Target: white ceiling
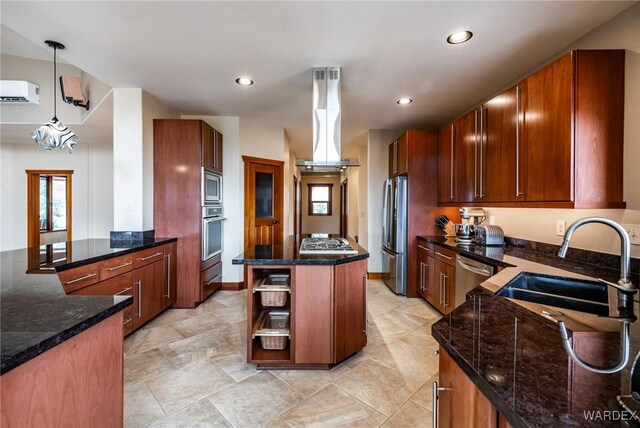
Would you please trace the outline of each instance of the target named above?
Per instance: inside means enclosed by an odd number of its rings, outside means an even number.
[[[317,66],[342,66],[343,140],[347,147],[367,129],[427,128],[437,126],[493,93],[595,27],[610,19],[635,2],[602,1],[458,2],[181,2],[175,1],[153,2],[31,2],[2,0],[0,7],[1,23],[41,46],[46,38],[57,40],[68,46],[58,56],[114,87],[141,87],[183,113],[249,117],[285,128],[298,156],[310,156],[311,124],[311,68]],[[466,44],[454,46],[446,44],[447,35],[462,28],[474,31],[474,38]],[[255,85],[247,88],[236,85],[234,79],[243,74],[255,79]],[[412,105],[401,107],[394,102],[405,95],[415,99]],[[10,54],[28,56],[19,49],[7,48],[3,40],[2,49],[12,49]]]

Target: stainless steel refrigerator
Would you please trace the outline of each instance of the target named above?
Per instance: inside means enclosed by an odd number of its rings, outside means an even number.
[[[383,206],[382,244],[383,266],[383,280],[388,287],[397,294],[406,295],[407,285],[407,230],[408,226],[407,211],[408,196],[407,187],[407,177],[401,176],[386,180],[384,187]]]

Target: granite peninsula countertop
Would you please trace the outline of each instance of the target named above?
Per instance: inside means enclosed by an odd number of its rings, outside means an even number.
[[[337,265],[365,259],[369,257],[369,253],[354,240],[348,237],[349,244],[359,253],[347,255],[324,255],[320,254],[308,255],[299,254],[300,242],[309,235],[297,236],[292,235],[287,237],[282,245],[255,245],[233,259],[232,264],[241,265]],[[330,235],[334,239],[338,235]]]
[[[56,274],[56,270],[60,271],[175,241],[176,238],[157,238],[128,248],[110,248],[110,239],[90,239],[26,249],[22,249],[0,252],[0,374],[4,374],[11,370],[87,329],[132,304],[133,300],[132,296],[82,296],[66,294]]]
[[[432,335],[501,414],[515,427],[611,427],[626,426],[620,421],[585,418],[585,412],[621,411],[615,396],[630,394],[629,379],[634,360],[640,351],[640,322],[631,323],[631,345],[630,362],[622,372],[606,375],[589,372],[571,361],[563,347],[556,321],[540,314],[547,308],[541,305],[498,297],[493,294],[522,271],[562,276],[584,278],[601,277],[617,279],[619,274],[613,269],[603,269],[596,266],[536,253],[522,248],[505,247],[500,255],[495,248],[471,247],[458,247],[455,241],[439,237],[420,237],[422,239],[451,249],[480,261],[489,262],[505,268],[468,293],[466,301],[432,326]],[[619,322],[561,309],[574,341],[574,348],[579,356],[592,363],[603,366],[611,366],[618,361],[620,354]],[[636,296],[635,313],[640,314],[639,304]]]

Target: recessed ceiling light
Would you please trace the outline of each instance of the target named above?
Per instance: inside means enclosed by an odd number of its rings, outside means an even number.
[[[465,30],[467,31],[461,31],[455,32],[448,36],[447,41],[450,44],[458,44],[463,43],[467,41],[472,38],[473,34],[471,31]]]
[[[402,98],[398,100],[397,99],[397,104],[402,105],[407,105],[412,103],[413,101],[412,99],[408,98]]]
[[[242,86],[249,86],[253,85],[254,81],[251,79],[247,77],[240,77],[235,80],[235,82],[238,84]]]

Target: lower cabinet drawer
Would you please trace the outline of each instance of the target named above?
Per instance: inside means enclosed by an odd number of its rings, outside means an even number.
[[[122,256],[111,258],[100,263],[100,279],[103,280],[117,276],[129,271],[133,270],[133,254],[128,254]]]
[[[104,281],[103,281],[91,286],[83,288],[70,294],[83,295],[100,295],[104,296],[121,295],[134,295],[133,284],[133,272],[129,272]]]
[[[220,262],[205,270],[201,272],[202,284],[201,297],[201,301],[203,300],[219,288],[221,287],[222,283],[222,263]]]
[[[456,252],[437,245],[434,248],[435,258],[442,261],[448,265],[455,266],[456,262]]]
[[[99,263],[88,264],[90,265],[81,266],[76,268],[63,271],[58,273],[58,276],[66,293],[70,293],[96,283],[100,280],[100,267]]]
[[[133,268],[135,269],[139,267],[147,265],[163,259],[165,253],[164,246],[158,246],[156,247],[150,248],[139,252],[133,253]]]

